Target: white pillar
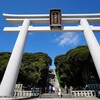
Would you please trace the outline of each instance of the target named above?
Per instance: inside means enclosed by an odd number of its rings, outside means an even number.
[[[81,19],[81,22],[80,22],[83,27],[84,31],[84,35],[88,45],[91,55],[95,65],[99,78],[100,80],[100,46],[94,34],[89,25],[88,21],[85,19]]]
[[[20,67],[21,62],[24,49],[25,43],[27,38],[28,32],[27,32],[30,22],[28,19],[25,19],[23,23],[22,28],[20,31],[17,39],[13,50],[7,66],[5,73],[3,77],[3,79],[1,83],[0,90],[0,96],[12,96],[14,91],[18,75]]]

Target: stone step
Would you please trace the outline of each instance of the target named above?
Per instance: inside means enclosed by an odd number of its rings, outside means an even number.
[[[58,98],[60,97],[56,94],[58,93],[45,93],[40,96],[42,98]],[[73,97],[69,94],[62,94],[62,98],[71,98]]]
[[[70,94],[62,94],[62,97],[65,98],[72,98],[72,95]]]

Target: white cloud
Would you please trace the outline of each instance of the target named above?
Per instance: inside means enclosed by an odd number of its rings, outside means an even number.
[[[79,40],[79,36],[76,32],[72,33],[74,32],[68,32],[64,33],[61,33],[63,34],[59,36],[55,39],[56,43],[57,41],[59,46],[70,45],[74,45],[78,44]]]

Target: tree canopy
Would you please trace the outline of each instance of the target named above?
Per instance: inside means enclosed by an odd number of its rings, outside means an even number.
[[[24,53],[22,61],[20,70],[17,82],[19,82],[23,84],[27,87],[34,87],[32,86],[40,87],[44,87],[46,85],[46,81],[48,73],[49,67],[51,65],[52,61],[50,57],[46,54],[41,52],[36,52],[38,53]],[[6,67],[11,53],[7,52],[1,52],[0,55],[0,80],[1,80]]]
[[[99,80],[95,67],[93,62],[89,51],[87,46],[79,46],[74,49],[70,50],[65,54],[61,55],[55,57],[55,61],[54,62],[56,66],[56,70],[59,77],[61,86],[64,87],[66,83],[68,86],[72,86],[76,88],[83,87],[87,84],[92,83],[98,83],[99,81]]]

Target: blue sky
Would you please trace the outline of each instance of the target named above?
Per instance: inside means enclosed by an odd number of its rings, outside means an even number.
[[[3,18],[3,13],[18,14],[49,14],[49,10],[52,8],[59,8],[61,9],[63,14],[78,14],[96,13],[100,13],[100,0],[1,0],[0,3],[0,52],[4,52],[6,51],[11,52],[14,46],[14,44],[18,35],[18,33],[7,33],[3,32],[3,28],[9,26],[16,26],[13,24],[11,25],[7,23],[4,17]],[[56,32],[49,33],[45,32],[41,32],[35,33],[37,32],[31,32],[33,33],[29,33],[27,41],[25,48],[25,52],[31,52],[33,53],[38,52],[42,52],[47,53],[54,61],[55,56],[66,53],[67,51],[80,45],[86,45],[86,42],[84,38],[83,33],[74,33],[70,32],[66,33]],[[100,43],[100,35],[99,33],[95,33],[95,34],[97,38],[99,43]],[[51,65],[54,66],[54,65],[55,64]]]

